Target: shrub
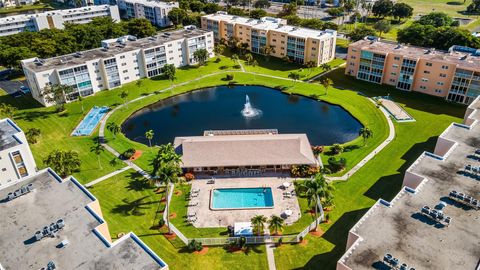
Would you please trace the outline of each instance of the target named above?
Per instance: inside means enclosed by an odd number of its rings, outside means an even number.
[[[126,159],[130,159],[135,154],[136,150],[134,148],[130,148],[126,150],[122,155],[123,158]]]
[[[195,179],[194,174],[190,172],[186,172],[184,176],[186,181],[190,181]]]
[[[160,228],[164,226],[165,224],[165,222],[163,218],[161,219],[160,219],[158,224]]]
[[[316,156],[320,155],[323,151],[323,149],[324,151],[323,146],[312,146],[312,150],[315,156]]]
[[[234,79],[234,75],[232,74],[227,74],[225,78],[227,81],[230,81]]]
[[[278,239],[278,241],[277,245],[280,246],[281,246],[283,242],[283,238],[282,237]]]
[[[241,66],[239,65],[234,65],[233,68],[236,69],[241,69]]]
[[[346,159],[344,158],[339,158],[338,160],[334,157],[330,157],[328,160],[329,168],[330,168],[332,172],[336,172],[340,171],[344,169],[346,165]]]
[[[215,63],[217,63],[221,62],[221,58],[219,57],[217,57],[215,61]]]
[[[189,251],[201,251],[203,248],[202,243],[198,241],[194,240],[192,240],[192,241],[188,243],[187,247]]]
[[[338,144],[333,144],[333,146],[331,148],[332,153],[335,155],[342,153],[344,151],[344,147],[340,144],[336,143]]]
[[[311,167],[307,165],[301,165],[297,166],[292,166],[291,171],[291,175],[294,177],[309,177],[318,173],[319,172],[319,168],[317,167]]]

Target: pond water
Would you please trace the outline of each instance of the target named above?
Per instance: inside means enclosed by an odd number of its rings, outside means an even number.
[[[361,123],[341,107],[298,95],[288,95],[274,89],[260,86],[237,86],[233,87],[222,86],[198,90],[163,100],[139,110],[130,116],[122,125],[122,132],[130,139],[142,143],[149,144],[144,133],[150,129],[154,131],[154,137],[151,143],[159,145],[173,141],[176,136],[201,136],[205,130],[260,129],[278,129],[279,133],[306,133],[312,145],[330,145],[336,143],[342,143],[352,140],[358,136],[358,131],[362,127]]]

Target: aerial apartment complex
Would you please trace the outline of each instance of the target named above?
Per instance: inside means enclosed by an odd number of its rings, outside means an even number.
[[[193,56],[194,52],[200,49],[206,49],[211,57],[213,56],[213,33],[197,29],[193,26],[188,26],[181,30],[161,33],[155,36],[139,39],[132,36],[127,36],[102,42],[102,47],[95,49],[47,59],[32,58],[22,61],[22,66],[28,83],[31,89],[33,97],[45,106],[51,106],[42,94],[45,87],[50,84],[59,84],[72,86],[73,92],[66,95],[66,102],[76,99],[79,95],[88,96],[98,91],[111,89],[142,78],[161,75],[163,66],[167,64],[172,64],[178,67],[197,64]]]
[[[115,22],[120,22],[119,10],[118,10],[117,6],[101,5],[103,6],[92,6],[63,10],[57,10],[34,14],[10,16],[8,17],[0,18],[0,36],[7,36],[27,31],[34,32],[44,29],[53,29],[51,28],[63,29],[65,23],[82,24],[91,22],[94,18],[103,17],[111,17]]]
[[[336,31],[332,30],[328,30],[322,31],[287,25],[285,19],[266,17],[258,19],[254,19],[230,15],[225,12],[220,11],[215,14],[202,16],[201,23],[203,29],[214,32],[215,41],[223,40],[227,41],[233,38],[237,39],[239,42],[248,44],[248,50],[254,53],[263,54],[264,48],[268,46],[274,49],[270,55],[280,58],[288,57],[292,61],[302,64],[309,62],[314,62],[318,65],[331,61],[335,58]]]
[[[127,19],[134,18],[145,18],[149,20],[152,24],[161,27],[166,27],[172,25],[172,24],[168,17],[168,13],[174,8],[179,8],[179,2],[165,2],[157,0],[118,0],[117,3],[123,17]]]
[[[467,109],[463,124],[452,123],[438,138],[433,153],[425,152],[407,169],[403,181],[403,188],[390,202],[380,199],[358,222],[349,232],[345,253],[337,263],[337,270],[390,269],[478,269],[480,261],[479,229],[480,211],[480,135],[480,97],[477,97]]]
[[[453,46],[447,51],[441,51],[433,49],[410,46],[384,41],[374,38],[367,38],[349,45],[345,74],[354,76],[358,79],[381,84],[391,85],[401,90],[421,92],[426,94],[444,98],[449,101],[465,104],[470,104],[480,93],[480,50],[459,46]]]
[[[36,1],[32,0],[0,0],[0,7],[12,7],[17,6],[30,5],[34,3]]]
[[[0,120],[0,189],[2,189],[15,184],[23,179],[36,173],[36,164],[24,133],[14,122],[9,119]]]

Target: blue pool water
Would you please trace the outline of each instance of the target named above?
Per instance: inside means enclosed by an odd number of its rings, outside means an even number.
[[[101,107],[94,106],[75,129],[72,133],[72,136],[87,136],[91,134],[94,130],[100,121],[109,110],[109,108],[105,106]]]
[[[274,206],[272,193],[271,188],[227,188],[223,189],[216,189],[213,191],[212,202],[212,209],[234,209],[257,208],[269,208]]]

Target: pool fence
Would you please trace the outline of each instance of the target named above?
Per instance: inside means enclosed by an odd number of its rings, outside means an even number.
[[[243,236],[246,240],[246,244],[266,244],[277,243],[281,241],[283,243],[297,243],[301,241],[309,232],[315,230],[317,226],[317,221],[319,225],[323,221],[324,217],[324,212],[321,204],[318,203],[319,214],[318,218],[311,223],[301,232],[297,234],[282,235],[278,236],[267,235],[259,236]],[[222,246],[230,243],[234,241],[238,241],[242,237],[238,236],[230,237],[223,237],[201,238],[189,238],[184,235],[175,225],[170,222],[170,228],[173,233],[187,246],[191,241],[201,242],[203,246]],[[170,201],[172,197],[174,188],[173,184],[172,184],[169,192],[168,199]],[[166,209],[163,216],[166,223]]]

